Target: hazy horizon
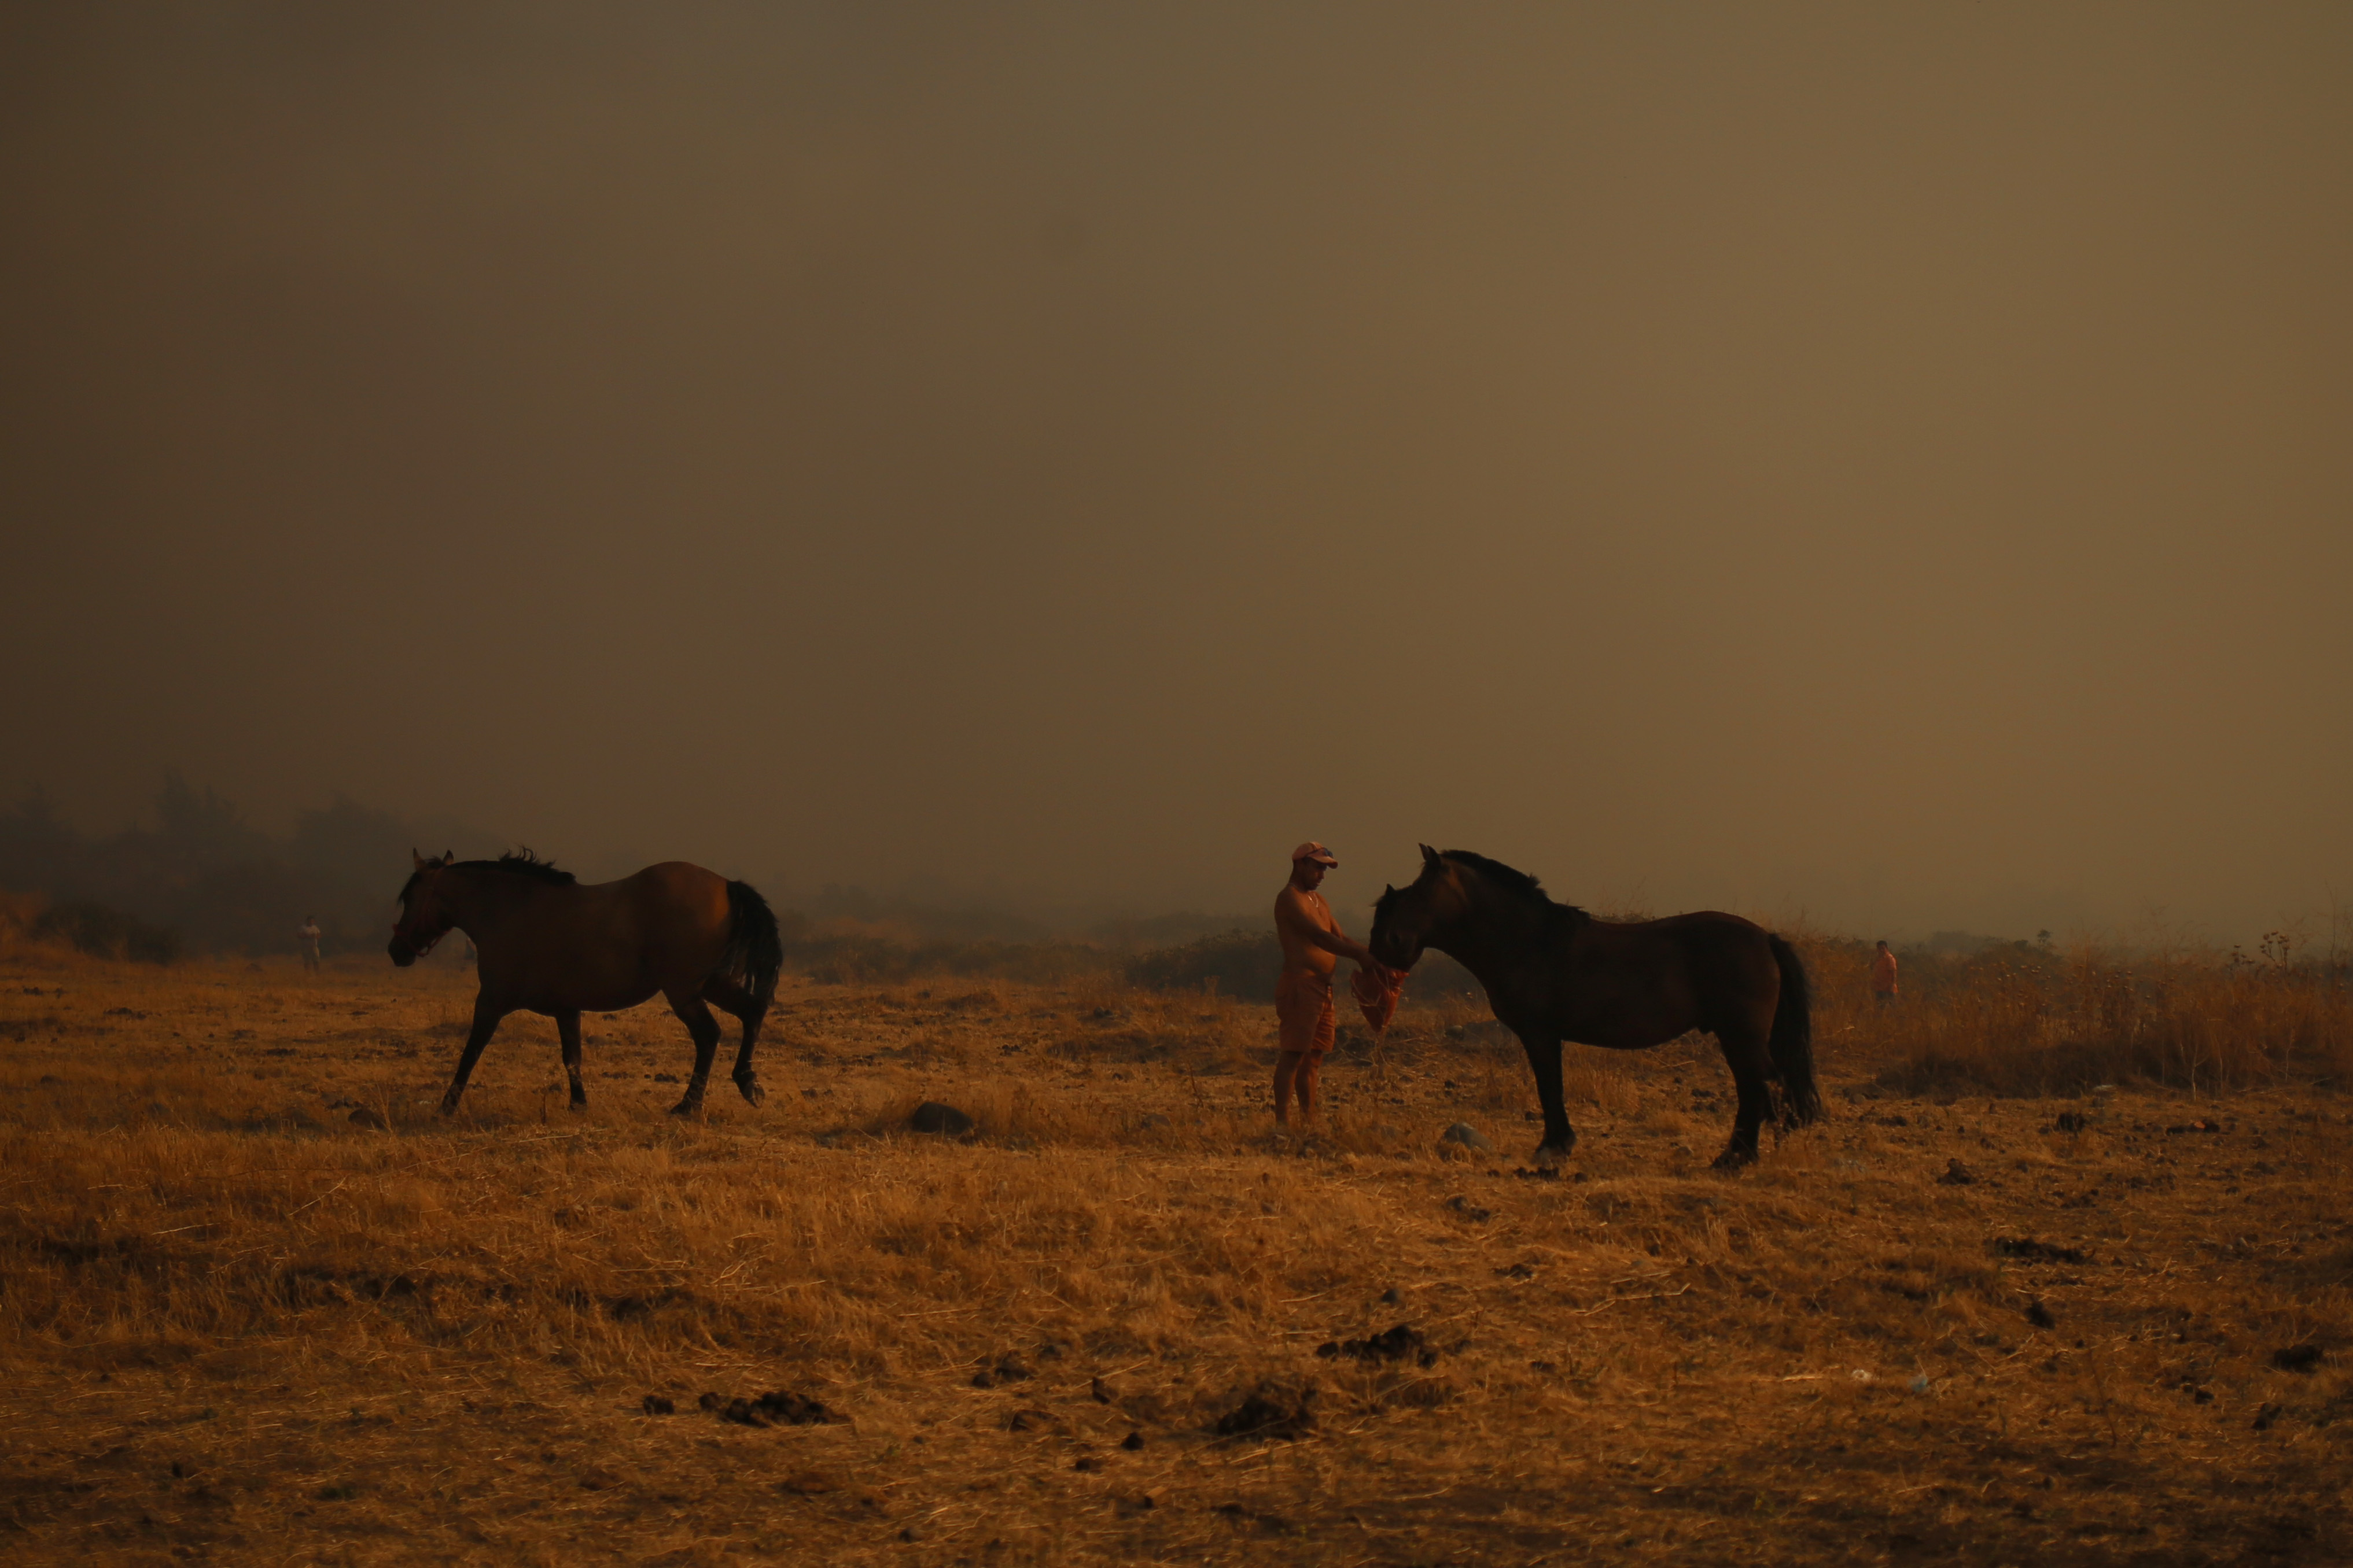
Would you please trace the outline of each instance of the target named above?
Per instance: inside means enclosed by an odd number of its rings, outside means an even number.
[[[339,792],[408,819],[467,823],[596,873],[680,857],[764,881],[1022,910],[1253,911],[1269,902],[1298,839],[1332,843],[1344,910],[1414,874],[1417,842],[1476,849],[1539,874],[1557,898],[1605,909],[1725,907],[1865,935],[2132,933],[2158,919],[2225,942],[2353,900],[2353,13],[2323,5],[1480,8],[470,5],[331,12],[276,5],[13,11],[0,25],[0,513],[8,799],[37,783],[86,830],[125,826],[174,768],[278,831]]]

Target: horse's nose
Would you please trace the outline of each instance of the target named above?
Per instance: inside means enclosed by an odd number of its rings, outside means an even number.
[[[396,937],[387,943],[388,955],[396,966],[406,967],[415,963],[416,952],[403,944]]]

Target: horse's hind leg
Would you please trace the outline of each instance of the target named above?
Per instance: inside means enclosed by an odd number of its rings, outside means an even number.
[[[1566,1114],[1561,1042],[1557,1037],[1520,1036],[1535,1079],[1544,1117],[1545,1137],[1535,1156],[1539,1159],[1567,1159],[1577,1138]]]
[[[446,1116],[454,1113],[471,1074],[484,1048],[505,1014],[506,1009],[496,1006],[478,994],[472,1025],[451,1082],[440,1104],[440,1113]]]
[[[1716,1030],[1718,1041],[1735,1079],[1737,1100],[1735,1125],[1727,1146],[1714,1163],[1717,1169],[1730,1169],[1754,1163],[1758,1157],[1758,1130],[1772,1112],[1772,1068],[1764,1031],[1744,1028]]]
[[[723,974],[715,974],[704,983],[702,993],[704,999],[738,1019],[743,1026],[742,1041],[732,1076],[744,1100],[755,1108],[765,1102],[765,1092],[753,1068],[754,1050],[768,1004]]]
[[[700,994],[693,992],[666,992],[666,998],[692,1037],[696,1052],[695,1064],[684,1095],[671,1111],[672,1115],[688,1116],[701,1112],[705,1089],[721,1035],[721,1027]]]
[[[580,1013],[574,1011],[554,1015],[561,1042],[562,1058],[568,1073],[570,1092],[570,1108],[575,1111],[586,1111],[587,1101],[582,1069],[582,1039]]]

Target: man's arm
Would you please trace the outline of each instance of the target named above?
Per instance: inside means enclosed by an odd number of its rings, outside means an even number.
[[[1279,917],[1290,930],[1310,944],[1360,963],[1372,963],[1372,955],[1367,948],[1348,939],[1334,926],[1329,929],[1314,919],[1304,900],[1293,890],[1287,889],[1279,905]]]

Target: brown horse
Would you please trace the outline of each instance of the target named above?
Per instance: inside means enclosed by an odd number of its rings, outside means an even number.
[[[1739,917],[1710,910],[1640,922],[1606,922],[1548,898],[1535,878],[1469,851],[1438,852],[1424,845],[1421,876],[1407,889],[1387,889],[1377,903],[1370,949],[1384,964],[1409,969],[1427,947],[1451,954],[1481,980],[1495,1016],[1522,1041],[1537,1084],[1546,1130],[1537,1157],[1566,1157],[1576,1142],[1563,1102],[1561,1044],[1565,1039],[1613,1049],[1647,1049],[1696,1029],[1715,1034],[1737,1088],[1738,1107],[1729,1144],[1715,1163],[1721,1168],[1746,1164],[1757,1158],[1758,1132],[1778,1087],[1784,1124],[1810,1122],[1822,1112],[1812,1068],[1809,990],[1803,966],[1788,942]]]
[[[484,1047],[504,1016],[520,1009],[549,1016],[557,1024],[574,1110],[587,1104],[581,1069],[581,1013],[625,1010],[661,993],[693,1038],[697,1060],[676,1115],[699,1112],[722,1030],[709,1008],[713,1004],[742,1021],[744,1036],[732,1076],[744,1099],[756,1107],[765,1097],[751,1065],[757,1035],[774,992],[783,955],[776,920],[761,895],[747,884],[681,861],[657,864],[617,882],[588,886],[525,851],[492,860],[414,859],[416,870],[399,893],[402,910],[387,948],[396,965],[408,966],[452,928],[463,930],[477,947],[480,984],[470,1032],[440,1110],[453,1112]]]

